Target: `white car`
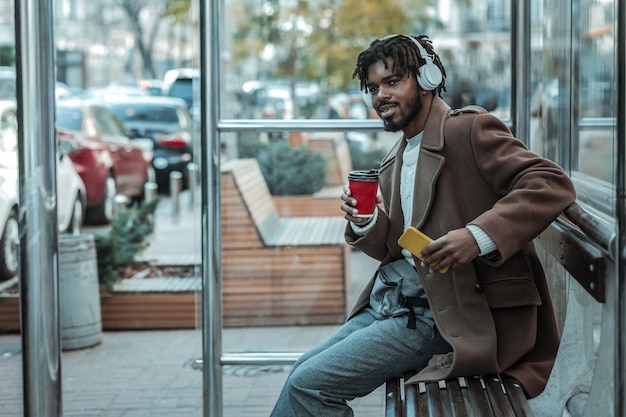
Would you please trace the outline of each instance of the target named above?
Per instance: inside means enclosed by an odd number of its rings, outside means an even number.
[[[18,239],[18,166],[17,143],[17,118],[15,101],[0,101],[0,280],[5,280],[17,275],[18,265],[17,243]],[[57,155],[57,211],[59,232],[70,232],[79,230],[84,218],[85,208],[85,187],[68,155],[64,141],[59,141]]]

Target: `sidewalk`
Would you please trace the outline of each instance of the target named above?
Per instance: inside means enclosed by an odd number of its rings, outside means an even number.
[[[62,391],[63,417],[202,417],[202,372],[194,366],[194,362],[202,357],[202,337],[200,330],[177,331],[104,332],[103,342],[95,347],[62,352]],[[290,368],[285,366],[226,366],[223,370],[223,417],[267,417]],[[0,343],[0,415],[4,417],[23,417],[21,366],[22,362],[20,335],[1,335]],[[300,341],[299,346],[332,332],[330,327],[289,329],[281,328],[247,329],[225,329],[224,344],[239,347],[238,351],[245,351],[244,344],[251,347],[257,342],[269,340]],[[382,387],[372,394],[352,403],[356,417],[382,417],[384,392]],[[298,346],[290,342],[284,346]]]
[[[193,330],[119,332],[104,332],[102,343],[96,346],[62,353],[61,374],[63,417],[203,417],[203,401],[202,372],[195,364],[202,356],[202,333],[200,328]],[[226,366],[223,370],[223,417],[267,417],[289,371],[289,366],[248,366]],[[187,194],[181,194],[179,215],[177,219],[172,215],[172,205],[168,198],[162,201],[155,216],[155,232],[148,247],[142,255],[143,259],[165,264],[180,263],[201,263],[201,225],[199,209],[191,209]],[[228,328],[223,331],[223,352],[278,351],[303,351],[327,337],[338,326]],[[22,351],[20,334],[0,335],[0,417],[23,417]],[[384,415],[384,386],[368,396],[352,402],[356,417],[379,417]],[[361,253],[352,253],[352,276],[350,292],[354,294],[361,286],[360,280],[369,276],[375,263]]]

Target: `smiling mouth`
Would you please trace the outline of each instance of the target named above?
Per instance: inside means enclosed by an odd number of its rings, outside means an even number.
[[[395,107],[395,105],[387,103],[384,103],[378,107],[378,111],[381,116],[384,116],[392,112]]]

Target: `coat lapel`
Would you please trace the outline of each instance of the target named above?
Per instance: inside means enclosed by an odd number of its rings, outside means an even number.
[[[412,221],[412,225],[420,230],[426,220],[433,203],[435,188],[438,178],[442,171],[446,159],[438,153],[444,148],[444,132],[445,122],[449,116],[450,110],[449,106],[439,97],[435,97],[430,112],[428,122],[426,124],[418,158],[414,190],[415,190],[413,205]]]

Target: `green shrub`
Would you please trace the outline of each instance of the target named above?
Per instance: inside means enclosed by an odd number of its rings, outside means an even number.
[[[238,138],[237,145],[238,157],[243,159],[246,158],[256,158],[260,150],[266,146],[261,141],[257,132],[241,132]]]
[[[378,168],[383,157],[387,154],[388,150],[382,149],[376,149],[369,151],[364,151],[358,144],[350,143],[349,146],[349,150],[353,168],[355,170],[368,170],[374,168]]]
[[[262,172],[272,195],[301,195],[312,194],[322,189],[326,183],[326,161],[322,153],[309,153],[305,146],[297,147],[291,147],[285,141],[272,141],[258,150],[257,159]]]
[[[0,66],[15,66],[15,51],[13,45],[8,45],[0,45]]]
[[[158,198],[147,202],[143,202],[137,206],[133,206],[119,213],[112,222],[109,231],[103,235],[95,235],[99,281],[104,284],[110,289],[115,282],[121,277],[120,269],[132,263],[136,254],[146,247],[146,237],[154,232],[154,223],[153,216],[159,201]]]

